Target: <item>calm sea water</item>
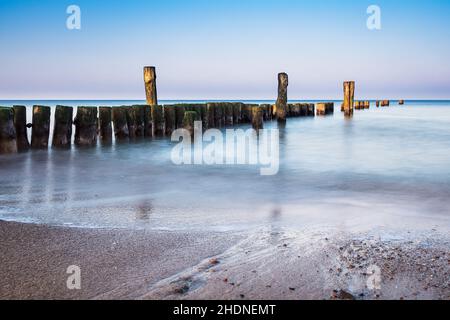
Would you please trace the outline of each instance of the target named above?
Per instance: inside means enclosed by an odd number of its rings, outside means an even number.
[[[280,129],[280,172],[274,176],[260,176],[258,166],[176,166],[171,161],[170,156],[173,145],[168,139],[144,140],[86,149],[74,148],[68,151],[36,151],[10,156],[0,156],[0,219],[84,227],[142,228],[175,230],[184,229],[238,230],[252,228],[280,226],[288,228],[318,227],[326,226],[344,230],[353,229],[383,228],[409,230],[424,228],[437,228],[446,232],[450,231],[450,101],[408,101],[405,106],[394,105],[389,108],[376,108],[372,105],[370,110],[356,111],[353,119],[345,119],[337,104],[335,115],[324,117],[288,119],[286,127]],[[26,104],[61,105],[129,105],[144,101],[0,101],[0,105]],[[266,128],[277,127],[276,122],[267,122]]]

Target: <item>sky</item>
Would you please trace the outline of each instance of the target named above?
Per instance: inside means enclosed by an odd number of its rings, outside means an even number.
[[[158,97],[163,100],[174,99],[276,99],[278,72],[289,73],[289,99],[338,99],[342,97],[342,83],[346,80],[356,80],[356,99],[450,99],[450,1],[384,0],[213,0],[125,0],[0,0],[0,100],[31,99],[145,99],[142,68],[147,65],[157,66]],[[66,12],[68,5],[78,5],[81,11],[81,30],[68,30],[66,22],[70,15]],[[370,5],[377,5],[381,10],[381,30],[368,30],[366,23],[368,18],[367,9]]]

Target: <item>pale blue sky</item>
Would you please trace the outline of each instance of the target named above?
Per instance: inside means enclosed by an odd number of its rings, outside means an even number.
[[[277,72],[286,71],[290,77],[289,98],[294,99],[311,99],[340,98],[342,94],[342,81],[349,79],[357,81],[357,98],[450,99],[450,1],[388,1],[278,0],[152,1],[48,0],[40,1],[0,0],[0,36],[2,48],[0,52],[0,99],[144,99],[142,69],[145,64],[157,66],[159,99],[275,99]],[[382,28],[379,32],[366,29],[367,7],[372,4],[380,5],[382,12]],[[74,3],[82,8],[81,30],[67,30],[66,25],[66,7]]]

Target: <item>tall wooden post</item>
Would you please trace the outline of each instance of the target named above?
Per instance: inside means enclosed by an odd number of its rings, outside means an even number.
[[[64,106],[56,106],[55,115],[55,120],[54,125],[52,146],[58,148],[66,148],[70,147],[71,143],[72,136],[73,116],[73,108]]]
[[[285,73],[280,73],[278,76],[278,96],[276,104],[276,116],[278,121],[280,122],[284,122],[286,121],[287,103],[288,98],[287,97],[288,79],[288,75]]]
[[[156,78],[156,72],[155,67],[151,66],[146,66],[148,67],[144,67],[144,79],[146,95],[147,104],[150,105],[157,105],[158,103],[157,97]]]
[[[16,132],[17,142],[17,148],[19,152],[25,151],[29,149],[30,146],[28,138],[27,126],[26,107],[24,106],[15,106],[13,107],[14,113],[14,124]]]
[[[35,149],[44,149],[48,148],[48,144],[50,127],[50,117],[51,111],[50,107],[44,106],[34,106],[33,109],[32,132],[31,146]]]
[[[14,112],[12,108],[0,107],[0,154],[4,154],[17,153],[18,149],[17,150],[16,132],[14,124]]]
[[[343,106],[344,112],[346,116],[349,116],[353,114],[354,102],[355,82],[353,81],[347,81],[345,82],[344,83],[344,99]]]

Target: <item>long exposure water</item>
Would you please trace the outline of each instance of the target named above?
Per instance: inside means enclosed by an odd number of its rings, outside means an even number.
[[[340,102],[336,103],[334,116],[308,118],[289,118],[285,128],[280,128],[280,169],[278,175],[261,177],[258,166],[245,165],[233,166],[229,165],[195,166],[173,164],[170,157],[174,143],[167,138],[145,140],[86,148],[73,147],[69,150],[32,151],[16,155],[0,156],[0,219],[7,220],[79,227],[145,228],[174,230],[185,229],[237,230],[274,225],[292,228],[308,226],[330,226],[344,229],[369,227],[404,228],[439,227],[449,230],[450,222],[450,101],[408,101],[405,106],[394,105],[388,108],[376,108],[372,103],[371,110],[356,111],[352,119],[345,119],[339,108]],[[0,101],[0,105],[9,106],[15,104],[74,105],[118,105],[133,104],[137,101],[69,101],[25,102]],[[267,122],[265,128],[277,127],[277,122]]]

